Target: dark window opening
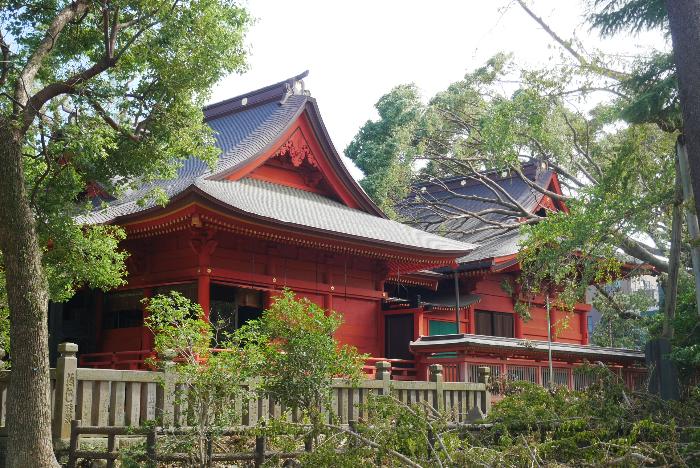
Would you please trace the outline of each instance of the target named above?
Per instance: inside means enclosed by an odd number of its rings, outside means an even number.
[[[248,288],[239,288],[231,286],[216,284],[212,284],[210,291],[210,321],[214,328],[214,346],[224,337],[226,333],[231,333],[250,320],[258,319],[262,315],[263,309],[263,302],[262,291]]]
[[[415,358],[409,350],[409,343],[414,337],[414,321],[413,314],[401,314],[397,315],[385,315],[385,357],[392,359],[402,359],[411,360]]]
[[[143,299],[143,290],[138,290],[113,292],[105,295],[105,304],[102,325],[103,329],[113,329],[139,327],[143,326],[143,313],[141,300]]]
[[[514,318],[512,313],[503,313],[477,310],[475,313],[476,323],[476,334],[489,336],[514,337]]]

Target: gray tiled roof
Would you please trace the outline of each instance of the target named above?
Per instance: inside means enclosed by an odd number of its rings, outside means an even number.
[[[434,349],[453,347],[457,345],[467,347],[511,349],[543,354],[548,351],[548,342],[539,340],[526,340],[518,338],[512,338],[465,334],[452,334],[454,335],[430,336],[425,336],[411,342],[410,346],[412,350],[418,350],[429,347]],[[551,348],[554,355],[574,355],[591,359],[600,358],[609,358],[613,357],[636,361],[644,362],[644,353],[636,350],[620,348],[613,348],[558,342],[552,342]]]
[[[146,184],[109,203],[106,208],[94,211],[78,220],[86,224],[99,224],[113,222],[123,216],[132,215],[155,207],[155,201],[143,198],[154,188],[163,189],[170,198],[188,191],[198,189],[217,201],[245,214],[287,224],[365,240],[395,245],[401,247],[454,254],[471,251],[474,246],[421,231],[370,213],[350,208],[331,199],[310,192],[252,179],[244,179],[237,181],[221,180],[227,173],[244,166],[275,142],[310,104],[314,110],[316,106],[304,91],[292,93],[293,84],[289,80],[205,108],[205,119],[215,132],[216,144],[222,152],[213,171],[199,159],[186,160],[175,178]]]
[[[473,262],[489,258],[496,258],[516,254],[519,250],[519,245],[524,236],[517,228],[494,236],[485,240],[478,244],[478,248],[466,255],[458,259],[458,263],[466,263]]]
[[[484,184],[464,177],[455,177],[439,181],[445,184],[450,191],[460,195],[456,197],[437,183],[426,183],[413,187],[414,193],[397,206],[397,211],[414,225],[427,231],[467,243],[478,244],[479,248],[458,260],[462,264],[517,253],[519,241],[523,238],[518,229],[495,228],[476,232],[469,232],[487,226],[486,222],[473,217],[446,220],[440,223],[441,218],[430,209],[430,203],[437,202],[456,207],[454,214],[460,211],[477,212],[492,208],[503,208],[502,205],[479,200],[461,198],[460,196],[475,197],[490,199],[496,198],[494,192]],[[501,176],[489,175],[499,186],[528,211],[534,211],[544,195],[529,186],[516,174]],[[525,176],[544,188],[551,178],[552,170],[542,169],[533,164],[523,166]],[[506,224],[519,224],[518,216],[500,213],[489,213],[482,216],[486,220]]]
[[[195,183],[197,187],[217,200],[233,208],[254,216],[265,218],[273,222],[281,222],[287,225],[294,225],[346,236],[369,239],[393,245],[437,251],[467,251],[475,246],[431,234],[388,219],[378,217],[359,210],[348,207],[338,202],[315,193],[251,178],[245,178],[237,181],[219,181],[200,179]]]

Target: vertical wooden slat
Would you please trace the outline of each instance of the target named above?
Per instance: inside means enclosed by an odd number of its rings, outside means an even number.
[[[140,420],[142,424],[146,421],[153,420],[155,419],[156,411],[156,383],[145,383],[141,385],[140,406]]]
[[[7,387],[3,382],[2,388],[0,391],[1,406],[0,411],[0,426],[5,426],[6,422],[7,404]]]
[[[342,388],[340,395],[341,395],[340,408],[341,413],[340,416],[342,424],[347,424],[348,420],[348,412],[349,388]]]
[[[95,425],[102,426],[107,425],[109,418],[110,381],[95,381],[93,390],[92,413],[91,419]]]
[[[359,415],[359,409],[358,407],[360,403],[360,391],[356,388],[352,388],[350,391],[351,396],[350,401],[350,419],[357,422]]]
[[[126,413],[125,418],[125,424],[129,426],[139,426],[140,420],[141,387],[141,383],[137,382],[130,382],[127,386],[125,400]]]
[[[330,418],[333,419],[336,417],[340,417],[339,398],[339,394],[342,389],[338,387],[334,387],[332,391],[331,397]]]
[[[76,415],[74,419],[81,420],[84,425],[88,426],[93,425],[92,418],[92,400],[94,381],[78,381],[78,390],[76,406]]]
[[[125,403],[126,383],[124,382],[114,381],[111,385],[109,415],[110,414],[109,420],[111,425],[116,426],[123,426],[125,418]]]
[[[186,391],[185,385],[176,385],[176,395],[174,403],[174,423],[178,426],[187,426],[187,421],[188,405],[189,401],[188,399],[189,395]]]

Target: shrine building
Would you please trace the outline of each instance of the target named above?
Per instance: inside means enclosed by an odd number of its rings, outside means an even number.
[[[201,305],[208,320],[225,321],[232,330],[259,316],[281,289],[288,288],[326,309],[338,311],[344,321],[335,338],[373,356],[365,367],[370,372],[374,360],[391,360],[393,379],[424,379],[428,363],[443,363],[447,380],[474,380],[477,365],[490,365],[493,374],[547,384],[547,324],[542,303],[536,305],[528,322],[514,313],[515,294],[502,288],[504,280],[514,281],[518,273],[518,230],[442,237],[436,229],[420,229],[388,219],[351,177],[330,139],[315,101],[303,87],[305,74],[205,107],[205,121],[213,130],[220,156],[213,168],[194,158],[184,162],[175,179],[149,183],[116,199],[103,194],[105,205],[80,220],[85,224],[110,224],[122,226],[128,235],[121,245],[129,252],[127,284],[110,292],[82,290],[65,304],[49,304],[50,351],[63,341],[78,343],[80,367],[141,369],[153,350],[153,336],[145,326],[142,299],[175,290]],[[578,304],[564,331],[553,334],[554,382],[576,387],[585,384],[577,381],[573,369],[586,361],[600,361],[623,372],[632,386],[640,377],[644,353],[589,346],[586,323],[587,304]],[[498,181],[532,210],[566,208],[512,177]],[[532,165],[525,174],[552,191],[560,190],[555,172]],[[472,193],[484,189],[476,183],[465,184],[457,177],[451,182],[453,190]],[[165,191],[170,199],[164,207],[144,197],[155,188]],[[552,327],[562,318],[552,311]]]

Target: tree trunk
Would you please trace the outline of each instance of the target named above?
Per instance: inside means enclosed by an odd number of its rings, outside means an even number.
[[[677,293],[680,259],[680,249],[682,229],[682,191],[678,160],[676,160],[676,177],[673,209],[672,214],[672,222],[671,243],[669,257],[669,270],[666,285],[666,291],[664,302],[664,319],[662,336],[670,340],[674,335],[674,327],[673,322],[675,318],[675,312],[677,300]]]
[[[11,378],[6,401],[7,414],[6,423],[8,436],[6,467],[58,467],[52,444],[47,315],[48,293],[41,262],[41,254],[36,233],[34,217],[28,201],[25,185],[21,151],[23,140],[21,133],[6,122],[0,121],[0,166],[2,170],[0,177],[0,243],[7,280],[7,295],[10,312]]]
[[[684,209],[686,216],[686,225],[691,244],[691,259],[695,284],[696,312],[700,317],[700,244],[700,228],[697,215],[691,207],[693,197],[687,153],[683,140],[679,137],[676,145],[677,161],[682,184]]]
[[[690,168],[695,210],[700,215],[700,0],[666,0],[665,5],[668,14],[673,46],[673,50],[679,86],[679,91],[683,120],[684,136],[686,144]]]

